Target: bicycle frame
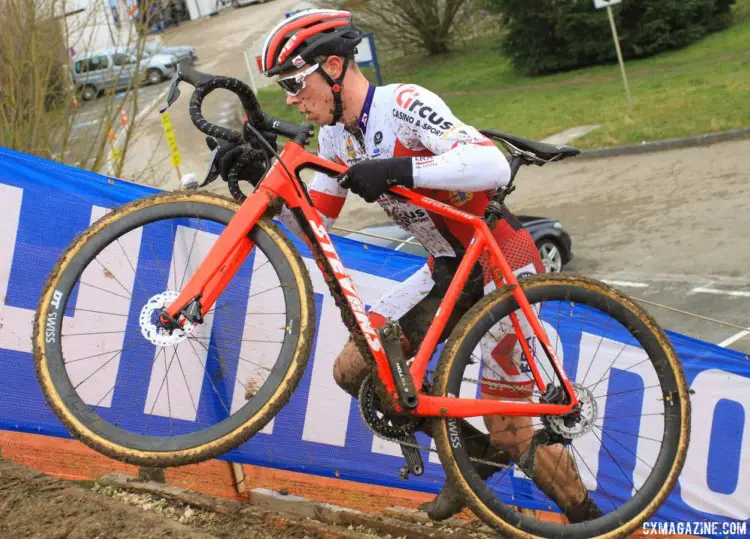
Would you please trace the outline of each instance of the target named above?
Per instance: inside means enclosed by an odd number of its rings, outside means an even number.
[[[490,415],[522,416],[559,415],[570,412],[578,402],[574,391],[560,364],[536,314],[531,307],[484,219],[461,211],[405,188],[395,187],[389,192],[412,204],[448,218],[469,224],[474,228],[474,235],[432,323],[409,369],[419,396],[418,406],[407,413],[419,416],[467,417]],[[569,404],[554,404],[484,399],[429,396],[421,392],[424,374],[453,308],[473,267],[485,247],[491,253],[497,286],[509,285],[520,308],[545,351],[570,400]],[[359,331],[364,335],[377,366],[377,372],[396,411],[403,411],[399,406],[394,380],[378,332],[374,330],[353,282],[347,273],[317,211],[313,206],[303,182],[297,176],[300,169],[308,167],[330,174],[339,174],[346,171],[348,167],[311,154],[295,142],[289,141],[280,155],[286,169],[276,160],[254,193],[246,199],[175,301],[167,309],[167,315],[179,320],[180,312],[196,298],[200,298],[202,315],[206,314],[254,246],[247,236],[255,224],[270,209],[273,213],[282,203],[287,205],[297,219],[320,269],[330,281],[331,294],[347,299],[342,308],[349,309],[357,325],[348,328],[350,332]],[[511,319],[539,390],[544,393],[546,387],[516,316],[513,312]]]

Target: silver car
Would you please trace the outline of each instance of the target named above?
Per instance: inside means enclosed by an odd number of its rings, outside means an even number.
[[[176,70],[177,59],[171,55],[159,54],[143,58],[139,64],[135,55],[123,49],[102,49],[78,56],[73,60],[71,73],[74,86],[84,101],[92,100],[105,90],[119,90],[124,89],[131,85],[137,72],[144,78],[146,82],[154,84],[173,76]]]
[[[152,56],[159,54],[164,55],[164,54],[176,57],[178,62],[188,58],[190,64],[195,64],[198,60],[198,56],[194,47],[188,46],[167,46],[155,41],[150,41],[145,43],[143,49],[144,55]]]

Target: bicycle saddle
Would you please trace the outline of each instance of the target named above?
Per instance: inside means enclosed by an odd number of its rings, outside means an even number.
[[[525,139],[512,135],[498,132],[491,130],[479,130],[482,134],[494,140],[496,140],[504,144],[508,150],[512,152],[514,148],[531,153],[541,160],[546,161],[553,159],[558,160],[574,156],[579,154],[580,150],[570,146],[562,145],[557,145]]]

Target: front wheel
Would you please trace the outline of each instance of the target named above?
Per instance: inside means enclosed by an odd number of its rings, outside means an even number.
[[[157,69],[152,68],[147,71],[146,79],[149,84],[157,84],[161,82],[165,78],[161,71]]]
[[[158,326],[159,310],[175,299],[235,214],[239,204],[229,199],[204,193],[167,193],[141,199],[107,213],[79,235],[61,256],[42,293],[36,316],[33,341],[38,380],[52,409],[73,434],[89,446],[106,455],[132,464],[164,467],[199,462],[226,452],[262,429],[286,403],[299,382],[311,351],[315,321],[312,287],[305,265],[289,240],[269,218],[261,218],[248,235],[254,247],[203,320],[167,332]]]
[[[462,430],[462,422],[450,418],[435,420],[435,442],[448,479],[465,498],[466,503],[488,524],[508,536],[570,538],[627,536],[652,515],[672,491],[685,460],[689,440],[690,404],[683,369],[666,335],[646,312],[612,287],[578,275],[547,274],[519,281],[580,401],[580,407],[565,416],[520,417],[498,416],[476,417],[468,421],[485,434]],[[465,315],[448,340],[437,368],[432,394],[439,396],[554,403],[561,403],[566,398],[561,383],[543,349],[526,322],[509,287],[504,287],[486,296]],[[510,314],[516,312],[527,343],[547,389],[540,393],[510,320]]]

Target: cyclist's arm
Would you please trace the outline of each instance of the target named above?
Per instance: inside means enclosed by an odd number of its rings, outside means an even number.
[[[338,217],[344,204],[348,190],[341,187],[336,180],[318,171],[308,184],[308,191],[313,204],[320,216],[327,231],[330,231],[333,224]],[[318,154],[330,160],[338,160],[335,154],[331,133],[322,128],[319,134]],[[290,210],[285,205],[277,218],[292,232],[300,239],[304,241],[304,236]]]
[[[507,159],[497,146],[473,127],[462,123],[439,96],[419,86],[404,86],[406,93],[395,92],[393,117],[397,122],[397,137],[403,146],[416,150],[425,149],[436,155],[429,157],[413,157],[414,186],[420,188],[473,191],[496,189],[507,184],[510,178],[510,171]]]

